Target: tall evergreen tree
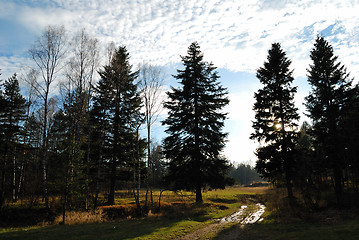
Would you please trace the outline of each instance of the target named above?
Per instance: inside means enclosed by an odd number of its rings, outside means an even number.
[[[343,189],[342,184],[342,178],[343,162],[340,157],[341,149],[339,149],[341,145],[337,143],[339,134],[338,125],[342,110],[346,104],[349,97],[349,91],[353,80],[348,79],[348,75],[344,66],[338,61],[338,57],[334,55],[333,47],[322,37],[318,35],[314,47],[311,51],[310,56],[313,62],[309,67],[308,72],[308,81],[312,88],[310,94],[306,97],[306,101],[305,105],[308,112],[308,116],[313,120],[313,134],[316,140],[315,147],[321,162],[328,169],[332,169],[334,176],[334,186],[338,201],[340,201]]]
[[[108,204],[114,204],[115,189],[117,176],[117,168],[131,163],[132,147],[132,143],[138,140],[134,133],[136,127],[143,122],[140,118],[141,99],[135,81],[139,73],[132,71],[132,67],[129,62],[129,54],[125,47],[119,47],[113,54],[109,65],[104,66],[103,70],[99,71],[101,78],[97,85],[94,106],[94,116],[96,116],[97,121],[103,128],[103,143],[106,143],[109,153],[109,166],[110,172],[109,176],[110,182],[110,186],[108,200]]]
[[[346,176],[343,176],[347,179],[346,183],[348,190],[352,190],[357,194],[352,197],[358,197],[359,191],[359,163],[358,159],[359,151],[359,84],[358,84],[350,90],[349,95],[348,101],[346,105],[340,110],[342,111],[339,123],[339,137],[338,142],[340,145],[341,151],[340,155],[344,165],[345,169]]]
[[[222,87],[218,81],[219,77],[212,64],[203,61],[203,55],[197,42],[193,42],[189,47],[187,52],[188,56],[181,57],[185,70],[177,70],[177,74],[173,77],[178,80],[182,87],[178,88],[172,87],[168,93],[169,100],[165,103],[165,107],[169,110],[168,117],[163,123],[168,126],[166,132],[169,136],[164,139],[164,153],[166,158],[170,160],[167,181],[173,184],[172,187],[176,189],[196,190],[196,202],[202,202],[202,189],[207,186],[214,188],[223,188],[227,182],[226,174],[229,169],[228,162],[220,155],[225,145],[225,139],[227,134],[222,132],[223,125],[227,114],[220,111],[229,103],[226,89]]]
[[[4,82],[4,89],[2,93],[0,93],[0,99],[2,107],[3,107],[0,113],[0,131],[1,141],[0,139],[1,147],[1,173],[0,196],[0,210],[5,199],[5,189],[11,189],[12,198],[16,200],[16,182],[17,152],[17,148],[19,144],[19,138],[22,122],[25,117],[25,98],[21,95],[19,85],[16,74],[15,74]],[[6,180],[8,180],[10,187],[6,187]]]
[[[263,85],[263,88],[258,90],[255,94],[256,101],[253,108],[255,112],[255,120],[253,123],[254,133],[252,133],[250,138],[256,140],[262,144],[257,150],[256,154],[258,158],[256,165],[257,171],[265,177],[273,181],[284,181],[286,185],[289,199],[292,205],[294,198],[292,188],[292,184],[294,161],[293,154],[297,135],[296,130],[299,117],[297,110],[294,105],[294,95],[297,91],[296,87],[291,86],[293,81],[292,72],[290,68],[291,61],[286,56],[279,43],[274,43],[268,53],[267,60],[262,67],[257,70],[257,77]]]

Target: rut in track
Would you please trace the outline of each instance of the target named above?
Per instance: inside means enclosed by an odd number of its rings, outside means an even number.
[[[210,234],[216,234],[221,231],[223,226],[229,223],[238,223],[242,225],[253,224],[264,219],[260,218],[265,211],[265,207],[262,203],[257,203],[254,210],[250,211],[247,206],[243,206],[236,212],[230,215],[218,220],[218,219],[213,221],[215,222],[186,235],[176,239],[181,240],[190,240],[207,239],[206,236]]]

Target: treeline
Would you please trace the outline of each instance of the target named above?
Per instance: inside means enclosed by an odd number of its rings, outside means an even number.
[[[81,209],[92,209],[101,204],[115,204],[115,189],[130,189],[141,212],[139,189],[143,187],[148,188],[145,205],[150,204],[152,200],[152,187],[161,187],[165,167],[160,146],[153,145],[150,140],[151,127],[157,119],[162,102],[161,95],[163,76],[159,68],[144,63],[135,70],[129,62],[129,54],[125,46],[116,47],[111,43],[106,50],[105,64],[101,67],[100,49],[98,40],[89,36],[84,29],[70,37],[63,26],[48,26],[29,51],[35,67],[20,77],[24,85],[20,91],[19,78],[16,74],[1,83],[0,100],[0,212],[5,202],[20,200],[31,207],[41,199],[48,209],[61,201],[63,211]],[[148,138],[140,138],[140,126],[146,126]]]
[[[152,188],[195,191],[197,203],[203,201],[201,192],[205,188],[222,188],[234,180],[227,175],[231,168],[227,159],[221,155],[227,134],[222,132],[227,114],[221,111],[229,102],[227,90],[220,85],[218,73],[212,63],[205,62],[198,43],[191,43],[186,56],[181,57],[184,68],[172,76],[179,81],[179,86],[167,92],[168,100],[163,103],[161,93],[163,76],[159,68],[144,63],[135,70],[129,62],[130,56],[125,46],[116,47],[110,44],[106,50],[105,63],[101,62],[99,42],[82,30],[70,38],[63,27],[49,26],[29,50],[35,67],[22,77],[24,97],[21,93],[17,74],[1,83],[0,100],[0,212],[5,202],[21,200],[31,207],[41,199],[48,209],[56,203],[61,202],[64,219],[66,210],[95,208],[101,204],[115,204],[116,189],[128,189],[134,197],[139,214],[143,215],[153,207]],[[308,69],[308,80],[312,87],[311,93],[306,99],[307,114],[312,120],[312,126],[305,122],[299,129],[298,124],[299,116],[294,105],[294,96],[297,88],[291,86],[293,79],[289,61],[279,43],[273,44],[264,66],[258,69],[257,76],[263,86],[255,95],[255,119],[253,123],[254,133],[250,136],[262,144],[257,150],[258,161],[255,168],[262,176],[279,186],[286,186],[291,206],[297,205],[294,190],[299,189],[306,205],[312,208],[317,208],[324,192],[334,189],[339,204],[353,203],[359,192],[358,134],[359,86],[353,86],[344,66],[338,62],[329,43],[319,36],[310,55],[313,62]],[[168,117],[161,123],[167,126],[167,136],[160,147],[151,143],[151,127],[156,121],[163,105],[168,111]],[[248,174],[257,179],[251,167],[239,165],[231,174],[242,184],[246,184]],[[145,126],[148,138],[140,137],[140,129]],[[140,188],[147,189],[145,199],[140,199]]]
[[[263,180],[255,169],[254,167],[249,164],[242,164],[244,163],[233,166],[232,165],[230,172],[229,171],[229,176],[233,178],[236,182],[237,184],[242,185],[249,185],[256,182],[259,182],[263,181]]]
[[[227,134],[222,132],[227,113],[221,112],[228,103],[227,90],[221,86],[216,68],[212,63],[205,62],[198,43],[194,42],[188,47],[187,56],[181,57],[184,69],[178,71],[173,77],[179,81],[180,88],[173,88],[167,92],[168,99],[165,103],[162,98],[162,88],[163,74],[159,68],[144,63],[135,70],[129,61],[130,56],[125,46],[116,47],[111,43],[106,50],[105,64],[100,64],[100,53],[98,41],[87,34],[85,30],[80,31],[70,38],[62,26],[48,26],[29,51],[35,66],[26,74],[20,77],[24,85],[25,98],[21,93],[17,74],[2,83],[0,94],[1,112],[0,110],[1,158],[0,214],[5,203],[20,201],[30,207],[40,202],[49,210],[61,206],[64,224],[66,217],[66,211],[95,209],[101,204],[112,205],[116,204],[116,190],[125,189],[133,195],[137,208],[137,213],[142,216],[154,209],[153,188],[159,188],[163,190],[188,190],[196,192],[196,202],[201,204],[203,188],[223,188],[228,184],[233,184],[233,179],[227,176],[230,167],[228,161],[222,154]],[[156,145],[151,142],[151,127],[156,121],[163,107],[168,109],[168,117],[161,123],[167,127],[168,137],[165,138],[162,145]],[[140,136],[140,128],[146,128],[147,139]],[[146,189],[145,197],[140,198],[140,189]]]
[[[293,208],[302,203],[309,208],[314,209],[321,207],[320,202],[325,197],[328,204],[336,204],[340,206],[348,206],[357,205],[357,200],[359,196],[359,161],[358,157],[359,145],[359,86],[354,84],[345,67],[334,54],[333,47],[322,36],[318,36],[310,53],[311,63],[307,70],[308,83],[311,87],[310,94],[305,98],[306,114],[311,120],[311,124],[304,122],[299,128],[298,123],[299,118],[298,110],[294,105],[294,95],[298,89],[292,86],[293,79],[292,75],[293,71],[290,67],[291,62],[286,56],[279,43],[274,43],[268,53],[267,60],[262,67],[257,70],[257,77],[264,86],[255,93],[256,101],[254,105],[255,119],[253,123],[254,132],[250,137],[262,143],[256,153],[258,158],[256,169],[260,174],[277,185],[286,187],[290,204]],[[335,201],[330,200],[330,193]],[[299,197],[295,192],[301,193]]]

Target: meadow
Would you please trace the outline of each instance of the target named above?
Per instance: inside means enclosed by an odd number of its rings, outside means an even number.
[[[131,215],[134,202],[127,191],[117,191],[116,206],[110,207],[104,207],[96,212],[83,213],[79,212],[68,212],[68,224],[62,225],[55,221],[60,217],[56,216],[53,222],[40,222],[31,226],[11,227],[0,228],[0,239],[49,239],[53,240],[68,239],[153,239],[235,239],[241,236],[245,239],[353,239],[359,239],[359,220],[356,216],[357,210],[344,210],[328,209],[318,213],[312,213],[299,217],[286,215],[284,209],[280,210],[276,207],[275,198],[282,199],[281,195],[273,196],[273,191],[268,187],[251,188],[235,186],[220,190],[204,191],[204,203],[200,205],[194,203],[195,195],[190,192],[164,192],[161,199],[161,208],[159,212],[151,213],[145,217],[136,217]],[[263,221],[249,225],[243,225],[236,223],[218,224],[218,220],[236,211],[244,204],[250,208],[259,202],[263,203],[267,206]],[[127,216],[118,215],[109,220],[107,208],[116,211],[125,207]],[[154,205],[158,204],[159,191],[154,191]]]

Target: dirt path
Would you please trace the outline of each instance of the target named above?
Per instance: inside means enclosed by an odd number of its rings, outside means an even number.
[[[265,207],[263,204],[257,203],[255,208],[249,211],[247,206],[243,206],[236,212],[230,215],[218,220],[213,220],[215,222],[186,235],[176,239],[181,240],[191,240],[210,239],[222,230],[225,225],[229,223],[239,223],[240,227],[238,228],[240,232],[241,227],[247,224],[253,224],[257,222],[262,220],[261,216],[265,211]],[[238,239],[236,238],[231,238],[239,235],[231,231],[232,233],[226,234],[225,238],[219,238],[222,239]]]

